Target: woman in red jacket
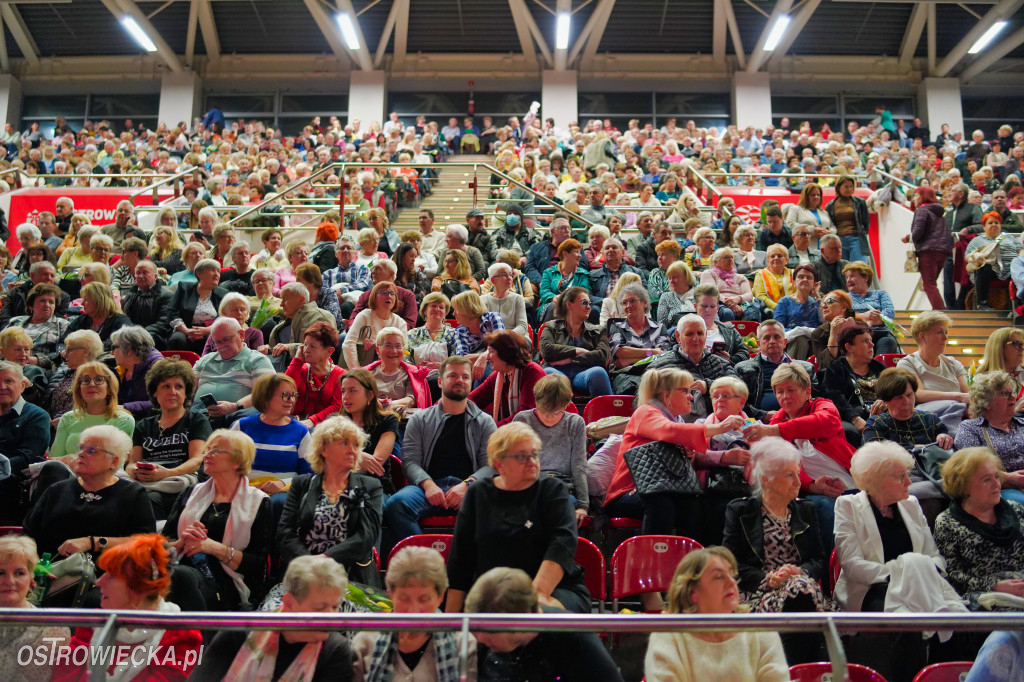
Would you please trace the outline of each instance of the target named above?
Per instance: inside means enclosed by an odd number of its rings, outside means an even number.
[[[294,380],[298,394],[292,414],[310,430],[325,419],[336,414],[342,405],[340,381],[345,370],[332,362],[331,357],[338,345],[340,338],[338,331],[327,321],[317,321],[305,330],[301,346],[287,368],[286,374]]]
[[[470,393],[469,399],[484,411],[489,413],[499,427],[511,421],[519,412],[535,408],[534,384],[546,376],[544,369],[538,364],[532,361],[529,343],[516,332],[509,330],[500,330],[487,335],[483,341],[487,349],[486,358],[493,371],[479,386]]]
[[[108,610],[145,610],[165,612],[179,612],[177,605],[163,601],[170,589],[171,580],[169,568],[170,556],[166,538],[158,534],[135,535],[127,541],[104,551],[97,564],[105,572],[97,582],[102,594],[101,607]],[[122,682],[174,682],[186,680],[198,661],[202,642],[201,632],[194,630],[169,630],[120,628],[111,646],[116,647],[115,658],[107,669],[107,679]],[[90,657],[75,650],[89,647],[93,634],[91,628],[77,628],[70,644],[71,654],[68,658],[60,658],[50,682],[86,682],[89,678],[88,663]]]
[[[834,500],[846,490],[856,487],[849,471],[854,449],[845,438],[840,414],[831,400],[811,397],[811,380],[806,370],[795,363],[783,363],[773,372],[771,384],[781,408],[772,418],[769,424],[753,424],[744,429],[745,438],[752,443],[769,436],[780,437],[794,444],[802,453],[801,490],[816,507],[826,553],[830,552],[834,544],[832,529],[834,525]]]

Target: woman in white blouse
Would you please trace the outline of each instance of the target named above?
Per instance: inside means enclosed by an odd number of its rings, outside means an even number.
[[[969,398],[966,369],[958,360],[944,353],[952,320],[944,312],[931,310],[920,313],[911,324],[911,334],[918,344],[918,350],[898,361],[897,367],[911,372],[919,378],[919,387],[916,392],[918,409],[935,413],[947,427],[950,433],[955,433],[966,409]]]
[[[792,231],[799,226],[806,226],[811,228],[813,237],[816,240],[828,233],[835,233],[835,228],[828,214],[822,207],[822,190],[820,186],[810,182],[803,189],[797,202],[785,205],[783,209],[784,224]]]

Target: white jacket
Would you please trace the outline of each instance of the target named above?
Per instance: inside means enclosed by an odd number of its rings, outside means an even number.
[[[844,495],[835,500],[835,543],[842,570],[835,588],[835,596],[844,609],[850,611],[860,611],[865,594],[871,585],[884,582],[889,578],[895,561],[884,563],[884,554],[880,535],[867,493],[861,492],[855,495]],[[928,556],[940,570],[945,573],[945,560],[939,553],[918,500],[912,496],[898,502],[897,506],[911,539],[913,551]]]

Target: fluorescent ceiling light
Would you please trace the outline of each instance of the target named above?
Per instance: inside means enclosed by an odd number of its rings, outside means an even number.
[[[564,50],[568,48],[571,22],[570,14],[566,13],[560,13],[557,18],[556,39],[556,49]]]
[[[974,43],[968,51],[969,54],[977,54],[982,50],[1007,26],[1008,22],[1004,20],[995,23]]]
[[[336,20],[349,50],[358,50],[360,45],[351,17],[346,13],[340,13],[336,16]]]
[[[767,38],[763,49],[766,51],[773,51],[783,36],[791,20],[790,16],[785,14],[778,17]]]
[[[153,42],[132,17],[127,15],[121,18],[122,25],[133,38],[139,46],[148,52],[156,52],[157,48]]]

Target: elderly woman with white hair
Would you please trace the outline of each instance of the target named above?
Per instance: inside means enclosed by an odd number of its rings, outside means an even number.
[[[409,330],[405,320],[394,311],[398,305],[398,297],[397,288],[392,281],[379,281],[370,291],[367,300],[367,307],[356,315],[342,345],[343,356],[348,368],[353,369],[364,366],[376,359],[376,336],[383,328],[391,327],[399,329],[403,334]]]
[[[767,266],[767,256],[766,252],[755,248],[756,244],[757,232],[752,226],[743,224],[735,229],[733,234],[735,264],[736,272],[752,280],[756,273]]]
[[[1018,386],[1014,378],[1005,372],[996,371],[978,375],[971,386],[969,410],[975,417],[961,422],[954,438],[954,446],[956,450],[972,447],[988,447],[999,457],[1006,472],[1002,478],[1003,498],[1024,504],[1024,422],[1024,418],[1016,415]]]
[[[119,544],[134,534],[155,531],[155,519],[146,490],[136,482],[117,476],[132,449],[132,438],[114,425],[105,424],[90,427],[82,431],[79,439],[78,454],[73,463],[74,477],[53,484],[39,497],[23,523],[25,534],[35,539],[41,552],[48,552],[54,557],[66,557],[77,552],[87,552],[98,555],[109,547]]]
[[[173,331],[168,340],[168,349],[173,350],[187,350],[198,353],[203,350],[210,331],[210,326],[218,315],[217,309],[224,296],[230,292],[219,286],[221,265],[212,259],[203,259],[196,264],[194,272],[197,279],[196,283],[183,282],[179,284],[168,306],[169,310],[175,311],[176,315],[170,322],[170,327]]]
[[[152,403],[146,384],[146,375],[153,365],[164,357],[155,347],[154,340],[148,331],[141,326],[129,325],[120,328],[111,335],[111,351],[117,364],[117,370],[121,379],[117,397],[117,402],[137,419],[141,419],[149,415],[152,408]]]
[[[286,263],[277,268],[275,274],[274,293],[279,294],[280,290],[287,284],[296,281],[296,276],[295,269],[309,260],[310,249],[309,245],[300,240],[295,240],[288,243],[285,247]]]
[[[264,335],[260,329],[249,327],[247,323],[250,316],[250,307],[249,298],[239,292],[230,292],[223,297],[218,307],[218,316],[223,317],[230,317],[237,320],[242,327],[244,344],[255,351],[264,343]],[[207,339],[201,355],[216,351],[216,346],[213,341],[212,334]]]
[[[480,296],[481,301],[488,311],[499,314],[503,320],[505,328],[517,333],[529,342],[530,337],[528,329],[529,324],[526,313],[526,299],[511,290],[515,274],[511,266],[503,262],[496,262],[488,268],[489,280],[493,287],[491,291]]]
[[[27,272],[30,264],[28,257],[28,247],[35,244],[42,242],[42,237],[39,228],[30,223],[23,223],[16,228],[15,233],[17,239],[21,246],[20,250],[16,253],[12,260],[11,268],[19,272]],[[83,262],[88,262],[91,258],[86,257]],[[84,254],[88,254],[87,250]]]
[[[820,582],[826,575],[827,557],[822,543],[814,503],[798,498],[800,487],[801,454],[795,446],[781,438],[769,437],[751,447],[750,478],[755,491],[753,496],[731,501],[726,509],[723,545],[732,551],[737,560],[740,587],[754,612],[831,611],[835,607],[823,594]],[[822,639],[819,635],[795,634],[782,635],[789,664],[820,660]]]
[[[711,267],[701,273],[700,284],[714,284],[719,292],[721,306],[719,312],[720,319],[724,321],[750,319],[759,321],[760,315],[754,315],[756,309],[753,305],[754,297],[750,282],[735,269],[735,256],[732,248],[724,247],[716,250],[711,257]]]

